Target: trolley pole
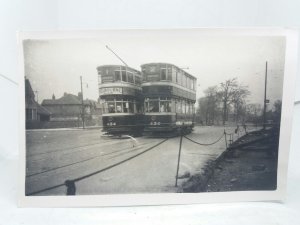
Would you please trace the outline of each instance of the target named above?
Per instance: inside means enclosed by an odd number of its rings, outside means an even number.
[[[268,63],[266,60],[265,75],[265,82],[264,97],[264,104],[263,119],[263,128],[265,131],[266,127],[266,110],[267,104],[266,106],[267,102],[266,96],[267,86],[267,71]]]
[[[82,116],[81,114],[82,118],[82,127],[84,130],[85,126],[85,114],[84,116],[85,112],[84,105],[83,95],[82,80],[82,76],[80,76],[81,90],[81,96],[82,110]]]
[[[124,60],[116,53],[107,45],[106,44],[106,48],[114,54],[127,68],[128,66]]]
[[[178,160],[177,167],[176,178],[175,187],[177,187],[178,176],[179,170],[180,160],[181,154],[182,140],[183,134],[182,136],[182,131],[180,131],[180,142],[179,149]]]

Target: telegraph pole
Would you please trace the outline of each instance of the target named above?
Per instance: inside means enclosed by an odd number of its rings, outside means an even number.
[[[265,75],[265,83],[264,98],[264,104],[263,119],[263,128],[265,131],[266,127],[266,110],[267,104],[266,106],[267,102],[266,96],[267,90],[267,75],[268,63],[266,60]]]
[[[82,126],[84,130],[85,126],[85,114],[84,116],[85,112],[84,105],[83,95],[82,80],[82,76],[80,76],[81,90],[81,96],[82,110]]]

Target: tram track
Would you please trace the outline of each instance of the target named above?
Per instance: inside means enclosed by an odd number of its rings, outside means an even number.
[[[135,158],[151,150],[155,150],[154,149],[168,140],[168,138],[167,138],[165,139],[164,139],[140,152],[117,162],[107,166],[106,167],[96,171],[89,174],[84,175],[80,177],[78,177],[72,180],[72,182],[77,182],[92,176],[103,172],[118,166]],[[57,184],[50,187],[44,188],[39,190],[26,193],[27,196],[34,195],[47,191],[60,187],[64,186],[66,185],[64,181],[63,183]],[[91,159],[87,159],[84,161],[93,160]],[[82,163],[82,160],[81,162],[77,162],[76,164]],[[65,178],[65,182],[67,179],[68,178]],[[67,166],[67,165],[65,166],[66,168]],[[68,165],[70,166],[72,166],[72,165]],[[75,165],[74,163],[72,164]]]
[[[147,143],[143,143],[135,148],[131,149],[128,148],[128,147],[118,150],[111,152],[110,152],[103,154],[96,154],[95,156],[91,157],[78,161],[67,164],[60,166],[52,168],[38,172],[26,175],[26,178],[32,177],[38,175],[53,171],[71,166],[95,159],[102,157],[109,156],[115,154],[117,154],[109,158],[102,158],[104,159],[102,160],[115,158],[131,152],[136,151],[140,149],[145,145],[149,144],[151,142],[145,142]],[[125,153],[122,151],[126,151]],[[119,154],[116,153],[121,153]]]
[[[54,153],[58,152],[62,152],[75,149],[80,148],[92,146],[100,144],[104,144],[110,142],[109,139],[108,141],[102,142],[96,141],[98,142],[92,143],[91,143],[83,145],[74,146],[65,148],[60,148],[54,149],[51,151],[43,152],[39,153],[31,154],[26,155],[26,158],[28,158],[41,155],[45,155]]]

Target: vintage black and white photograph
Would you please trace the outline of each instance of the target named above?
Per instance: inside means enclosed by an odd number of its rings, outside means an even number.
[[[278,35],[211,35],[196,29],[184,30],[145,30],[101,31],[99,35],[90,37],[30,38],[22,40],[24,63],[24,75],[25,109],[19,109],[25,112],[25,183],[24,187],[26,196],[45,196],[138,194],[193,193],[251,191],[276,191],[278,183],[278,161],[284,74],[285,70],[286,37]]]

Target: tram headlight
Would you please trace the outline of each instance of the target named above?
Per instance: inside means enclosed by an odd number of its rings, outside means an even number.
[[[116,122],[114,122],[113,124],[115,127],[116,123]]]

